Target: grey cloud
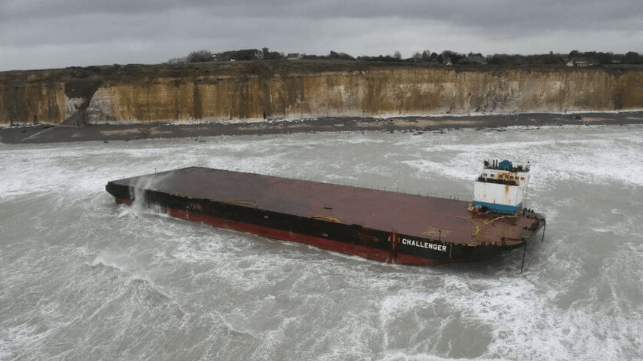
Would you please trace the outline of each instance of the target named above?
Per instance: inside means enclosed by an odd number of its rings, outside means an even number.
[[[303,2],[292,0],[219,0],[214,2],[206,0],[185,0],[180,2],[167,0],[156,0],[140,1],[124,0],[102,1],[91,3],[81,0],[55,0],[49,1],[3,0],[0,6],[5,17],[14,19],[52,17],[95,13],[118,14],[156,14],[168,11],[195,8],[216,16],[251,17],[267,17],[286,18],[293,17],[316,18],[336,18],[340,17],[357,18],[396,17],[457,22],[460,26],[495,27],[511,24],[562,26],[566,24],[595,24],[596,22],[617,21],[641,16],[643,12],[643,4],[638,0],[602,1],[594,0],[582,2],[565,0],[528,1],[508,0],[475,1],[467,0],[437,1],[431,2],[418,0],[376,1],[358,0],[354,1],[338,0],[324,0]]]
[[[77,50],[110,47],[129,53],[128,58],[157,59],[149,55],[164,56],[158,62],[186,55],[190,51],[202,49],[225,50],[268,46],[275,50],[324,54],[331,50],[345,51],[354,55],[392,54],[397,49],[406,55],[422,49],[440,50],[449,49],[462,52],[508,52],[568,51],[574,48],[604,51],[643,51],[643,4],[640,0],[588,1],[549,0],[537,1],[491,0],[486,1],[460,0],[427,2],[415,0],[381,1],[322,0],[305,2],[290,0],[186,0],[181,2],[165,0],[151,1],[120,0],[88,2],[84,0],[0,0],[0,57],[0,63],[7,67],[21,66],[20,57],[30,58],[29,52],[37,51],[45,64],[48,48],[52,54],[65,54],[64,48]],[[96,56],[93,64],[105,64],[104,58]],[[90,59],[90,55],[83,54],[84,59]],[[154,50],[162,46],[164,51]]]

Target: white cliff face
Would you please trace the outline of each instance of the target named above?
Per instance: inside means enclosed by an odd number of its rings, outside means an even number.
[[[36,120],[43,123],[58,124],[74,116],[74,112],[85,111],[83,119],[88,123],[165,121],[170,122],[188,122],[201,121],[234,122],[261,121],[265,119],[304,118],[335,116],[411,116],[457,114],[502,114],[518,112],[610,111],[643,109],[643,69],[620,70],[597,68],[504,68],[482,67],[459,68],[447,67],[390,66],[377,64],[347,63],[340,70],[316,69],[314,63],[293,69],[286,64],[275,66],[258,63],[238,64],[234,66],[214,64],[199,68],[172,68],[172,72],[151,68],[157,73],[151,74],[148,68],[135,69],[126,75],[99,74],[100,86],[89,87],[83,92],[67,95],[66,89],[77,89],[79,80],[70,77],[53,81],[50,74],[40,74],[21,84],[8,80],[6,74],[0,75],[0,124],[9,124],[18,119],[27,124]],[[80,109],[83,102],[87,102],[87,109]]]
[[[84,98],[80,97],[69,97],[65,96],[64,102],[65,110],[65,114],[73,114],[79,110],[84,100]]]

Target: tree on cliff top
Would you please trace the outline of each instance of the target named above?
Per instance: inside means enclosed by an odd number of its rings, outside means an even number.
[[[214,55],[211,51],[205,50],[199,50],[201,51],[196,51],[189,54],[187,60],[188,58],[188,62],[192,63],[197,62],[205,62],[212,61],[213,59],[213,55]]]
[[[268,47],[263,47],[261,53],[263,61],[264,60],[278,59],[282,59],[283,57],[284,56],[280,53],[275,51],[271,52]]]
[[[351,55],[341,52],[330,51],[329,56],[328,54],[328,59],[335,59],[350,60],[354,60],[354,59]]]
[[[623,58],[623,63],[628,64],[639,64],[643,63],[643,58],[636,52],[631,51],[627,53],[626,53],[624,57]]]
[[[188,61],[187,57],[182,57],[184,58],[173,58],[167,61],[167,64],[171,65],[186,64],[188,63]]]
[[[248,61],[253,60],[268,59],[272,58],[269,56],[273,53],[268,52],[267,48],[263,48],[267,50],[266,51],[254,49],[244,49],[229,51],[222,52],[217,54],[217,59],[225,61],[236,60],[241,60]],[[265,56],[268,55],[268,58]]]

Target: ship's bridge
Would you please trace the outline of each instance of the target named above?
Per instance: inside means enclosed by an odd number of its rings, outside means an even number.
[[[521,186],[526,186],[529,180],[529,164],[515,164],[507,160],[505,160],[499,163],[496,159],[489,161],[485,160],[484,165],[484,169],[478,180],[478,181]]]
[[[511,161],[505,160],[500,162],[496,159],[484,160],[484,168],[474,185],[474,198],[473,205],[484,207],[492,211],[505,214],[512,214],[523,208],[523,203],[526,198],[527,187],[529,180],[529,171],[530,167],[529,163],[525,164],[512,163]]]

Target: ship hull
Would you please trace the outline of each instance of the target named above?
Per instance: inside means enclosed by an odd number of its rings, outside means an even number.
[[[276,240],[300,243],[327,250],[382,262],[421,266],[441,265],[447,263],[473,262],[494,257],[505,251],[520,247],[522,245],[506,246],[471,247],[448,244],[438,244],[428,239],[413,240],[413,244],[401,244],[408,236],[362,228],[359,230],[343,225],[319,223],[314,220],[289,219],[289,215],[272,215],[272,221],[267,224],[261,221],[261,214],[258,218],[248,214],[247,210],[232,210],[227,207],[222,207],[218,216],[164,206],[162,202],[147,204],[157,206],[159,211],[172,217],[209,225],[218,228],[233,230],[256,235]],[[117,199],[117,203],[131,205],[130,199]],[[429,249],[432,244],[434,248],[438,246],[445,249],[440,251]],[[275,228],[277,223],[282,224],[282,229]],[[299,223],[299,227],[292,226]]]
[[[398,231],[393,227],[386,229],[355,223],[347,224],[336,218],[329,216],[311,216],[267,209],[251,202],[237,203],[219,199],[201,198],[170,191],[166,189],[156,189],[139,185],[138,190],[135,185],[138,181],[109,182],[106,188],[115,198],[117,203],[130,205],[135,201],[141,202],[148,206],[158,207],[160,211],[174,217],[211,225],[215,227],[250,233],[273,239],[301,243],[327,250],[361,257],[378,261],[411,265],[437,265],[447,263],[476,261],[496,256],[501,253],[521,246],[539,230],[544,221],[532,222],[529,229],[520,231],[520,241],[512,241],[499,238],[493,242],[476,243],[472,242],[451,242],[440,237],[423,237],[417,234],[408,234]],[[471,233],[480,231],[470,226]]]

